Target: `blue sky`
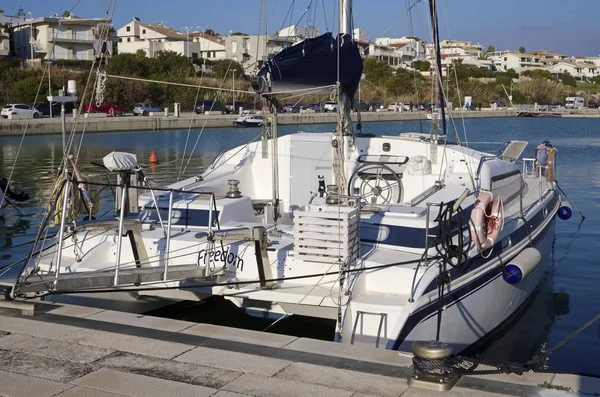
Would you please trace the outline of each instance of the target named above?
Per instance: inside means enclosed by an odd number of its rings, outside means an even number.
[[[477,42],[485,46],[492,44],[498,49],[516,49],[523,45],[527,50],[550,49],[569,55],[600,56],[600,33],[598,27],[598,17],[600,13],[600,0],[438,0],[439,15],[442,37]],[[166,25],[181,30],[186,26],[203,28],[207,26],[223,34],[233,31],[243,31],[254,35],[258,27],[258,13],[260,0],[116,0],[117,6],[113,22],[117,28],[127,23],[135,16],[149,22],[162,22]],[[409,25],[406,15],[406,0],[355,0],[354,14],[355,26],[366,30],[368,40],[383,36],[399,36],[409,34]],[[35,17],[71,9],[78,0],[20,0],[0,5],[7,15],[13,15],[20,6]],[[292,23],[298,22],[311,0],[268,0],[268,28],[271,33],[290,22],[290,17],[284,22],[285,15],[293,2]],[[328,26],[331,31],[335,0],[312,0],[311,22],[314,18],[316,3],[316,23],[323,32],[326,26],[323,10],[325,5]],[[74,11],[76,16],[99,17],[104,15],[103,4],[108,4],[111,0],[80,0]],[[414,36],[425,37],[426,24],[424,0],[411,11]],[[301,20],[301,24],[306,24],[306,17]]]

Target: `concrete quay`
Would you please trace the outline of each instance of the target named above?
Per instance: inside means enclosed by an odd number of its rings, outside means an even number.
[[[407,387],[407,379],[411,373],[411,357],[397,352],[345,345],[330,342],[167,319],[81,306],[47,303],[39,301],[11,302],[0,300],[0,355],[3,364],[0,368],[0,395],[20,397],[82,396],[105,397],[129,396],[136,397],[166,396],[259,397],[325,396],[342,397],[420,397],[441,396],[456,397],[537,396],[543,397],[573,396],[600,392],[600,379],[568,375],[545,374],[503,375],[463,377],[451,391],[442,393]]]
[[[189,113],[182,113],[180,117],[174,117],[172,113],[170,115],[136,116],[128,115],[121,117],[109,117],[105,114],[90,114],[88,118],[83,114],[77,121],[71,116],[67,116],[67,132],[75,128],[78,133],[85,129],[86,133],[103,132],[130,131],[140,130],[145,131],[191,129],[233,127],[237,115],[209,115]],[[61,133],[61,122],[59,117],[52,118],[28,119],[0,119],[0,136],[22,135],[26,127],[28,135],[49,134],[56,134]],[[337,113],[294,113],[292,114],[282,114],[278,116],[279,125],[291,125],[337,123]],[[367,112],[361,113],[361,121],[368,122],[426,120],[426,114],[422,112],[385,112]],[[455,117],[479,118],[516,117],[516,111],[510,110],[484,110],[464,112],[455,111],[451,114]],[[355,112],[352,117],[356,122],[357,116]]]

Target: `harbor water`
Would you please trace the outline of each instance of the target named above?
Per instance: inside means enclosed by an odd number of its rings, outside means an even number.
[[[547,139],[557,148],[557,179],[562,189],[586,217],[582,224],[576,210],[570,221],[557,220],[550,272],[534,297],[519,316],[482,348],[483,356],[490,361],[527,361],[542,349],[552,347],[598,313],[600,270],[597,259],[600,249],[600,119],[520,118],[457,120],[450,128],[449,135],[453,141],[455,133],[465,143],[465,131],[471,146],[492,153],[500,153],[503,148],[502,141],[523,140],[530,142],[522,156],[534,158],[536,145]],[[98,174],[104,171],[92,162],[100,163],[103,156],[113,151],[134,152],[153,186],[159,186],[175,181],[184,170],[186,176],[196,175],[209,164],[222,149],[228,149],[260,139],[260,129],[221,128],[187,132],[188,130],[89,134],[84,137],[78,160],[80,171],[85,174]],[[31,196],[30,200],[18,204],[18,210],[9,206],[4,209],[4,221],[0,220],[0,268],[27,255],[52,191],[55,175],[62,158],[62,138],[58,135],[25,137],[20,148],[21,137],[0,137],[0,176],[8,177],[15,163],[10,187],[17,192],[23,190]],[[549,369],[576,371],[600,376],[600,331],[597,322],[549,356]],[[240,313],[223,317],[224,302],[213,301],[200,304],[187,302],[152,314],[261,330],[268,326],[269,320],[252,318]],[[291,317],[268,330],[330,340],[333,330],[330,322]],[[429,132],[429,125],[426,121],[365,123],[362,132],[380,135],[396,135],[406,132]],[[300,130],[315,132],[331,131],[334,126],[330,125],[283,126],[279,128],[279,134],[288,134]],[[112,215],[114,204],[111,191],[107,189],[103,194],[100,214]],[[151,167],[147,160],[154,149],[160,160],[160,165]],[[77,151],[80,137],[76,136],[73,153]],[[7,276],[6,270],[0,270],[0,276]]]

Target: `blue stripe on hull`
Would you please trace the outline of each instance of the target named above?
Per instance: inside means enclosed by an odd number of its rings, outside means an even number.
[[[483,288],[497,278],[501,276],[503,268],[500,265],[479,277],[466,284],[449,294],[446,294],[443,299],[443,304],[448,307],[457,303]],[[420,324],[437,313],[438,306],[439,302],[436,300],[418,311],[410,315],[406,321],[396,340],[388,342],[387,347],[389,349],[398,350],[408,335]],[[494,246],[491,256],[487,259],[479,255],[467,261],[467,269],[471,271],[495,259],[502,254],[502,243],[498,242]],[[523,225],[511,235],[513,245],[519,244],[523,239],[528,238],[529,234]],[[535,230],[542,224],[545,218],[541,209],[527,224],[531,229]],[[542,232],[537,237],[533,239],[533,246],[537,246],[546,236],[550,230],[551,221]],[[555,216],[552,212],[557,204],[558,198],[556,193],[553,198],[545,207],[548,211],[549,216]],[[451,280],[456,280],[466,275],[455,269],[450,269]],[[434,280],[426,289],[424,294],[437,289],[435,282]]]

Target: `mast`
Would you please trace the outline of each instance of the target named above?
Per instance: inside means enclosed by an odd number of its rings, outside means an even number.
[[[445,101],[442,80],[441,55],[439,35],[439,29],[436,6],[437,0],[429,0],[430,13],[432,24],[432,37],[434,42],[435,52],[436,68],[437,70],[436,77],[439,89],[438,88],[441,112],[441,117],[443,134],[447,136],[447,125],[445,111]]]
[[[339,34],[348,34],[352,35],[352,25],[353,27],[352,18],[352,0],[338,0],[339,12]]]
[[[351,145],[352,127],[351,114],[352,98],[343,88],[340,83],[340,67],[344,67],[340,64],[338,56],[338,62],[337,66],[338,74],[337,84],[338,102],[338,123],[336,131],[336,139],[332,142],[334,151],[332,167],[334,175],[334,184],[338,186],[339,195],[347,195],[347,181],[345,169],[346,145],[346,139]],[[353,35],[352,28],[353,24],[352,9],[352,0],[338,0],[339,17],[338,48],[338,53],[343,40],[353,40]],[[351,138],[347,139],[348,135]]]

